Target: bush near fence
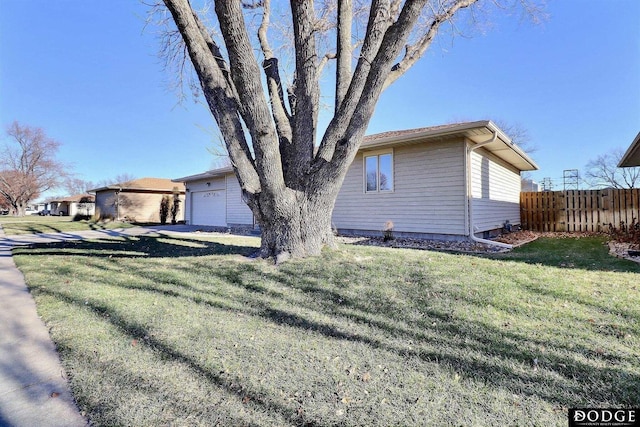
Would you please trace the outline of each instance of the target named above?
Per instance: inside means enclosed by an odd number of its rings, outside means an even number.
[[[537,231],[580,232],[609,232],[610,226],[617,227],[638,222],[640,215],[640,189],[575,190],[538,192],[522,192],[520,198],[521,220],[523,229]]]

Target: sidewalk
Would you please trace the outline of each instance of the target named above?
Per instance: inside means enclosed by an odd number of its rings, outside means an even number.
[[[80,414],[71,394],[67,380],[54,345],[43,322],[37,315],[35,303],[26,286],[23,275],[16,267],[11,254],[11,248],[0,226],[0,426],[28,427],[32,426],[55,427],[65,427],[86,426],[87,422]]]
[[[46,243],[77,240],[165,234],[186,234],[196,231],[197,227],[182,225],[137,227],[123,229],[86,231],[6,236],[0,225],[0,427],[65,427],[88,426],[87,420],[82,417],[71,394],[68,382],[54,345],[44,324],[37,314],[35,303],[25,284],[24,277],[13,261],[11,248],[36,243]]]

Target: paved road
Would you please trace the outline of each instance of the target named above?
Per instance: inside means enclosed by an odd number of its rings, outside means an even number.
[[[37,243],[147,235],[166,234],[181,234],[195,231],[194,227],[176,225],[168,227],[139,227],[111,230],[98,230],[75,232],[5,236],[0,225],[0,427],[66,427],[87,426],[87,421],[80,413],[71,394],[66,376],[53,343],[44,324],[37,314],[35,303],[25,284],[24,277],[16,267],[11,252],[12,247]]]

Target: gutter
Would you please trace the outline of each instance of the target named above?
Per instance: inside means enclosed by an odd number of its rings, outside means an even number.
[[[471,154],[476,150],[496,141],[499,132],[495,129],[487,127],[492,132],[493,136],[489,139],[471,146],[467,146],[466,150],[467,156],[466,155],[467,171],[466,188],[468,212],[468,237],[475,242],[492,245],[508,249],[512,249],[513,245],[493,241],[476,237],[474,233],[473,210],[472,183],[472,161]]]

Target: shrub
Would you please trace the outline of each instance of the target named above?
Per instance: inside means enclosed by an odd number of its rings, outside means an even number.
[[[169,197],[166,195],[164,195],[160,203],[160,208],[159,212],[160,220],[161,224],[166,224],[169,213],[169,209],[170,201]]]
[[[385,241],[394,240],[395,238],[393,234],[393,229],[394,225],[392,221],[389,220],[385,222],[385,223],[383,231],[383,241]]]
[[[640,223],[636,218],[632,218],[631,222],[627,225],[624,221],[620,221],[619,227],[617,229],[613,224],[609,223],[609,235],[615,240],[621,242],[627,243],[631,243],[632,247],[640,248]]]
[[[172,224],[176,224],[177,215],[180,209],[180,196],[179,192],[175,191],[174,191],[170,210],[171,218],[171,222]]]

